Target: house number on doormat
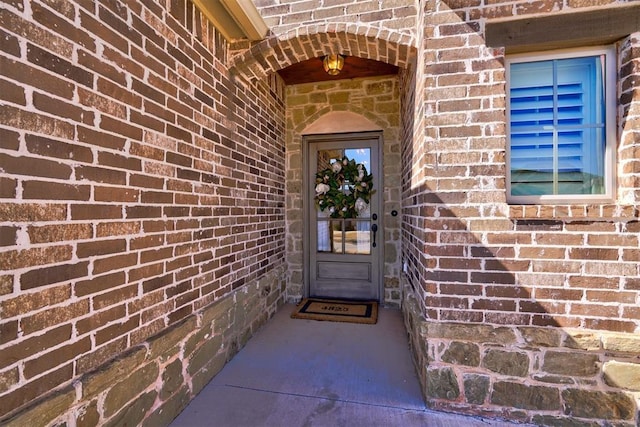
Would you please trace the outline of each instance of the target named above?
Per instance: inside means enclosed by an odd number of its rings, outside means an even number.
[[[324,306],[323,305],[322,310],[333,311],[346,311],[350,310],[346,307],[330,306]]]

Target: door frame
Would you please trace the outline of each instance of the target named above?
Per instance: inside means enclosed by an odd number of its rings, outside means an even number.
[[[385,189],[383,164],[384,166],[383,151],[384,143],[382,131],[365,131],[361,132],[352,132],[302,135],[302,189],[303,195],[302,202],[303,220],[302,231],[303,239],[302,243],[303,261],[303,297],[307,298],[310,294],[310,251],[314,249],[310,247],[310,205],[315,203],[311,195],[312,186],[308,179],[310,163],[309,159],[310,151],[309,147],[310,143],[332,142],[336,139],[346,139],[355,141],[377,139],[378,158],[379,188],[376,188],[379,220],[377,221],[379,241],[377,248],[379,252],[380,268],[378,268],[378,299],[379,303],[384,303],[385,247],[386,243],[384,221],[385,223],[384,201]]]

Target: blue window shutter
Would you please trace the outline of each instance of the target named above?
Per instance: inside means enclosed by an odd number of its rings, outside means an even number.
[[[510,141],[511,195],[555,195],[602,194],[604,190],[604,130],[605,118],[601,56],[514,63],[510,67]]]

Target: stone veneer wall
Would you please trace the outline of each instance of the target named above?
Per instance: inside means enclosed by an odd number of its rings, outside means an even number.
[[[313,83],[288,86],[286,90],[287,116],[287,190],[286,194],[287,224],[288,300],[297,301],[303,296],[303,259],[302,236],[304,231],[303,220],[303,188],[302,135],[305,129],[328,113],[346,111],[358,114],[366,118],[383,131],[383,154],[384,188],[378,190],[384,199],[383,214],[385,230],[384,291],[384,303],[390,306],[400,307],[401,298],[399,282],[400,270],[400,216],[392,217],[391,210],[400,211],[400,125],[399,82],[397,76],[364,79],[342,80],[331,82]],[[346,121],[338,126],[341,132],[354,131]]]
[[[640,379],[640,337],[626,334],[575,328],[554,328],[525,325],[513,326],[466,322],[445,322],[426,319],[422,316],[415,293],[406,285],[403,310],[418,373],[427,405],[434,409],[528,422],[548,426],[592,426],[609,425],[633,427],[640,421],[637,402]]]
[[[86,410],[84,425],[130,417],[116,407],[149,415],[167,405],[177,408],[198,390],[207,375],[199,369],[226,360],[285,298],[280,279],[285,258],[284,221],[284,87],[276,76],[251,83],[230,75],[227,63],[227,44],[188,0],[152,1],[92,1],[8,0],[0,8],[0,336],[0,421],[37,402],[51,391],[64,390],[63,394],[41,402],[56,415],[69,412],[68,421]],[[115,384],[124,377],[99,374],[96,370],[136,372],[130,381]],[[171,341],[169,353],[161,354],[154,343]]]
[[[72,384],[43,399],[4,424],[8,427],[59,425],[92,426],[133,426],[154,427],[168,425],[243,346],[248,340],[277,310],[284,302],[285,281],[283,268],[279,267],[255,282],[250,283],[192,314],[147,340],[135,346],[94,370],[83,375]]]
[[[506,146],[504,49],[486,47],[483,27],[489,19],[537,14],[580,11],[583,6],[608,7],[624,1],[424,1],[424,91],[417,96],[424,112],[424,137],[417,152],[413,140],[403,137],[403,260],[409,265],[402,279],[405,298],[403,306],[426,400],[431,407],[559,426],[638,425],[640,394],[640,309],[640,231],[638,190],[640,133],[640,32],[618,41],[618,100],[617,199],[609,204],[520,206],[506,204]]]

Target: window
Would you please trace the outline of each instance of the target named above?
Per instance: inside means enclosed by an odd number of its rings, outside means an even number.
[[[507,189],[509,203],[559,203],[609,201],[613,198],[614,176],[616,67],[614,49],[599,49],[516,56],[507,59],[508,104],[508,133],[509,137]]]

